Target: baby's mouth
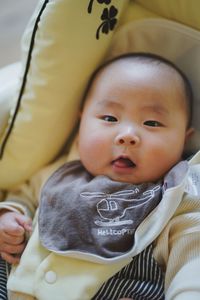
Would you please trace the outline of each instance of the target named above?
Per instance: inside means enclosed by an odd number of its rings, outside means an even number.
[[[117,167],[120,168],[132,168],[136,167],[136,164],[130,159],[129,158],[120,156],[121,157],[119,157],[116,159],[112,161],[112,164]]]

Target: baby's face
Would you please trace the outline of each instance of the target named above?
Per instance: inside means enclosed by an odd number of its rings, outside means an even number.
[[[138,184],[144,182],[155,181],[163,177],[168,170],[181,159],[181,157],[188,132],[186,128],[187,120],[187,114],[182,84],[180,78],[175,73],[164,66],[147,64],[131,61],[120,60],[114,63],[102,70],[95,80],[87,97],[82,115],[79,134],[79,152],[82,163],[89,172],[94,175],[105,175],[116,181],[127,182]]]

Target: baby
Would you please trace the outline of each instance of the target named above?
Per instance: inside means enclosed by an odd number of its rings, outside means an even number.
[[[192,93],[189,82],[183,73],[170,62],[156,55],[137,53],[124,55],[113,59],[98,68],[92,76],[85,93],[81,115],[78,139],[78,151],[80,159],[64,164],[51,175],[41,190],[38,223],[26,247],[19,264],[11,273],[8,283],[10,299],[32,299],[45,300],[57,299],[80,300],[157,299],[178,299],[199,299],[200,295],[199,283],[195,275],[199,263],[200,237],[199,231],[200,217],[192,218],[191,213],[195,214],[199,206],[196,200],[184,193],[184,189],[188,167],[187,161],[182,161],[184,146],[193,132],[191,126],[192,104]],[[0,218],[9,216],[10,212],[6,209]],[[28,221],[19,224],[25,231]],[[180,254],[182,259],[177,259]]]

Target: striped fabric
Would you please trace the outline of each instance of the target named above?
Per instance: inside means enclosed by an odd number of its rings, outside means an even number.
[[[5,261],[0,258],[0,300],[7,300],[7,287],[6,289],[7,282],[7,278],[9,273],[9,269],[10,269],[8,265]]]
[[[115,275],[106,282],[104,284],[98,292],[91,300],[117,300],[123,297],[131,298],[135,300],[164,300],[164,275],[160,267],[153,257],[153,245],[150,245],[142,252],[133,258],[132,262],[126,266]]]

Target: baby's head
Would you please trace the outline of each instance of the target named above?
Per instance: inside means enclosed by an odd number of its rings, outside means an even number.
[[[157,56],[139,53],[120,56],[104,64],[93,74],[85,94],[79,133],[79,152],[82,163],[89,172],[94,175],[105,175],[116,181],[127,182],[137,184],[145,182],[153,182],[162,178],[171,167],[181,160],[184,147],[186,141],[193,131],[190,126],[192,110],[192,92],[189,82],[183,73],[171,63]]]

